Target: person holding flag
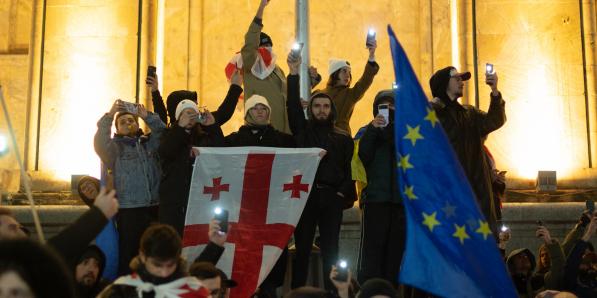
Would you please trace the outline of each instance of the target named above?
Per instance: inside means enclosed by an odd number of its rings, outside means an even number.
[[[446,133],[440,123],[437,110],[431,107],[403,49],[389,25],[388,30],[397,86],[394,90],[396,110],[394,121],[395,152],[397,163],[397,178],[400,193],[406,194],[403,202],[407,220],[406,246],[400,269],[399,282],[442,297],[518,297],[498,249],[488,222],[476,202],[476,197],[458,158],[452,147],[450,129]],[[476,131],[469,127],[468,133],[486,134],[499,127],[498,122],[482,121],[484,114],[469,112],[464,108],[457,113],[475,118],[481,126]],[[491,84],[495,91],[492,110],[504,106],[497,89],[497,77],[492,77]],[[463,75],[449,69],[446,74],[461,91]],[[443,103],[447,105],[457,105],[452,101]],[[452,119],[456,125],[462,123]]]

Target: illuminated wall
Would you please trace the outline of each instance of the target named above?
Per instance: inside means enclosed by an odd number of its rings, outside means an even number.
[[[99,176],[100,162],[93,149],[93,135],[97,129],[96,123],[102,115],[109,110],[113,101],[118,98],[135,102],[137,50],[137,1],[89,1],[83,6],[80,1],[61,1],[46,1],[45,30],[42,71],[42,88],[40,93],[39,136],[39,149],[36,160],[31,160],[31,165],[43,172],[52,173],[57,179],[70,181],[70,174],[89,174]]]
[[[507,102],[508,124],[488,138],[488,145],[496,157],[499,168],[509,170],[510,186],[528,188],[538,169],[556,169],[560,178],[578,180],[570,186],[597,186],[595,169],[588,169],[590,150],[595,164],[597,155],[595,52],[595,3],[585,1],[586,73],[583,69],[580,18],[578,1],[432,0],[378,0],[374,1],[320,0],[310,2],[311,64],[317,67],[326,82],[328,58],[339,57],[352,61],[354,78],[361,75],[367,56],[364,42],[366,29],[371,26],[378,30],[378,60],[381,70],[363,100],[357,104],[351,124],[353,132],[371,120],[371,103],[377,91],[390,87],[393,80],[386,25],[393,25],[424,88],[428,92],[428,79],[434,71],[447,65],[460,64],[462,69],[473,71],[475,64],[482,70],[485,62],[493,62],[500,75],[500,87]],[[28,109],[29,131],[21,116],[17,129],[20,140],[25,140],[28,168],[33,174],[44,173],[55,179],[67,180],[73,173],[98,174],[99,160],[91,147],[97,120],[108,109],[115,98],[147,103],[147,89],[143,84],[146,65],[157,64],[163,98],[176,89],[198,90],[201,104],[213,110],[220,104],[228,88],[223,69],[233,54],[241,48],[244,34],[255,13],[259,0],[146,0],[140,1],[12,0],[9,9],[0,5],[0,17],[16,3],[26,8],[37,2],[34,51],[32,61],[33,79],[28,86],[11,88],[11,98],[23,98],[28,92],[18,88],[32,88]],[[264,16],[265,31],[272,36],[279,65],[286,71],[285,56],[294,40],[295,0],[271,1]],[[0,20],[0,67],[4,67],[9,59],[2,51],[15,43],[23,51],[29,38],[24,32],[23,19],[10,17],[7,23],[3,16]],[[487,110],[489,92],[480,73],[479,80],[466,83],[464,103],[476,104],[475,83],[479,89],[479,108]],[[243,123],[240,104],[234,116],[222,129],[227,133],[234,131]],[[139,3],[141,3],[141,35],[138,41]],[[0,80],[10,76],[0,68]],[[6,158],[0,160],[0,168],[6,168]],[[584,77],[589,97],[585,102]],[[11,101],[18,110],[23,104]],[[11,29],[3,29],[6,22]]]

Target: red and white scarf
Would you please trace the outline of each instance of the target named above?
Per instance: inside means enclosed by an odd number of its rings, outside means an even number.
[[[155,298],[205,298],[209,296],[209,291],[201,285],[201,283],[194,277],[184,277],[165,284],[157,285],[143,281],[137,274],[133,273],[133,274],[124,276],[117,279],[113,284],[122,285],[127,285],[135,287],[138,295],[138,297],[143,297],[143,292],[149,292],[153,291],[155,294]]]
[[[257,57],[251,69],[251,73],[261,80],[267,78],[274,70],[276,66],[276,55],[272,51],[272,47],[259,47],[257,50]],[[225,68],[225,71],[227,79],[230,80],[232,75],[235,70],[242,70],[243,66],[242,56],[238,51],[232,58],[229,62]]]

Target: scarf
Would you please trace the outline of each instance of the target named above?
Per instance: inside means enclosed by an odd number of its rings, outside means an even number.
[[[264,80],[266,78],[275,70],[276,66],[276,60],[277,56],[273,52],[271,47],[259,47],[257,50],[257,56],[254,64],[251,69],[251,73],[260,80]],[[232,74],[237,70],[242,70],[243,66],[242,56],[238,51],[232,58],[229,62],[225,68],[225,73],[228,80],[230,81]]]
[[[135,287],[139,298],[142,297],[144,292],[155,292],[155,298],[176,298],[180,297],[191,298],[205,298],[209,296],[207,289],[203,288],[200,282],[194,277],[183,277],[170,282],[158,285],[148,282],[143,281],[138,274],[135,273],[119,278],[113,283],[119,285],[126,285]]]

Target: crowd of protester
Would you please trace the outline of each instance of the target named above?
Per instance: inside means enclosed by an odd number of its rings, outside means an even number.
[[[290,53],[287,58],[288,77],[278,65],[271,38],[263,32],[263,13],[269,1],[261,0],[258,10],[250,25],[230,78],[230,87],[221,105],[213,113],[198,106],[198,93],[186,90],[174,91],[163,101],[155,73],[146,78],[151,92],[154,113],[142,106],[117,100],[99,122],[94,141],[95,150],[110,173],[107,191],[94,179],[81,180],[78,191],[91,208],[75,222],[43,244],[29,239],[28,231],[18,222],[9,208],[0,207],[0,297],[227,297],[237,284],[216,266],[225,249],[227,234],[220,231],[220,222],[213,218],[209,225],[209,243],[195,261],[181,257],[183,230],[194,161],[198,153],[193,147],[229,147],[252,146],[298,148],[318,147],[325,150],[304,210],[294,232],[295,253],[291,275],[291,290],[284,297],[433,297],[423,291],[397,284],[405,245],[406,223],[403,201],[409,193],[401,193],[396,177],[397,167],[394,133],[394,90],[379,90],[373,101],[371,122],[359,130],[353,140],[349,122],[356,104],[370,87],[380,67],[375,60],[376,41],[367,44],[368,58],[361,78],[353,85],[350,62],[339,59],[330,59],[327,85],[322,90],[314,90],[308,99],[301,99],[299,89],[301,56]],[[499,90],[497,72],[486,72],[486,83],[491,89],[489,110],[485,112],[457,101],[463,94],[464,82],[472,77],[469,72],[459,73],[453,66],[436,71],[429,81],[433,97],[431,105],[448,137],[474,191],[479,206],[489,223],[519,297],[597,297],[597,256],[591,243],[597,229],[597,214],[586,211],[561,243],[552,237],[547,225],[539,224],[536,233],[542,244],[536,257],[528,248],[515,248],[505,257],[510,231],[498,232],[497,223],[501,216],[500,201],[505,189],[505,173],[498,171],[484,143],[486,137],[506,123],[505,103]],[[361,241],[358,266],[348,271],[338,267],[339,236],[343,210],[352,207],[357,199],[361,212]],[[112,282],[102,279],[107,257],[92,241],[113,217],[119,234],[118,278]],[[288,248],[255,292],[254,297],[275,297],[285,280]],[[321,288],[307,287],[308,263],[317,229],[325,279]],[[225,137],[220,127],[231,118],[244,91],[244,125]],[[353,174],[358,166],[367,178],[367,185],[357,193]],[[312,66],[309,73],[313,90],[322,78]],[[139,117],[152,132],[146,135],[140,128]],[[387,115],[380,112],[381,106],[388,110]]]

